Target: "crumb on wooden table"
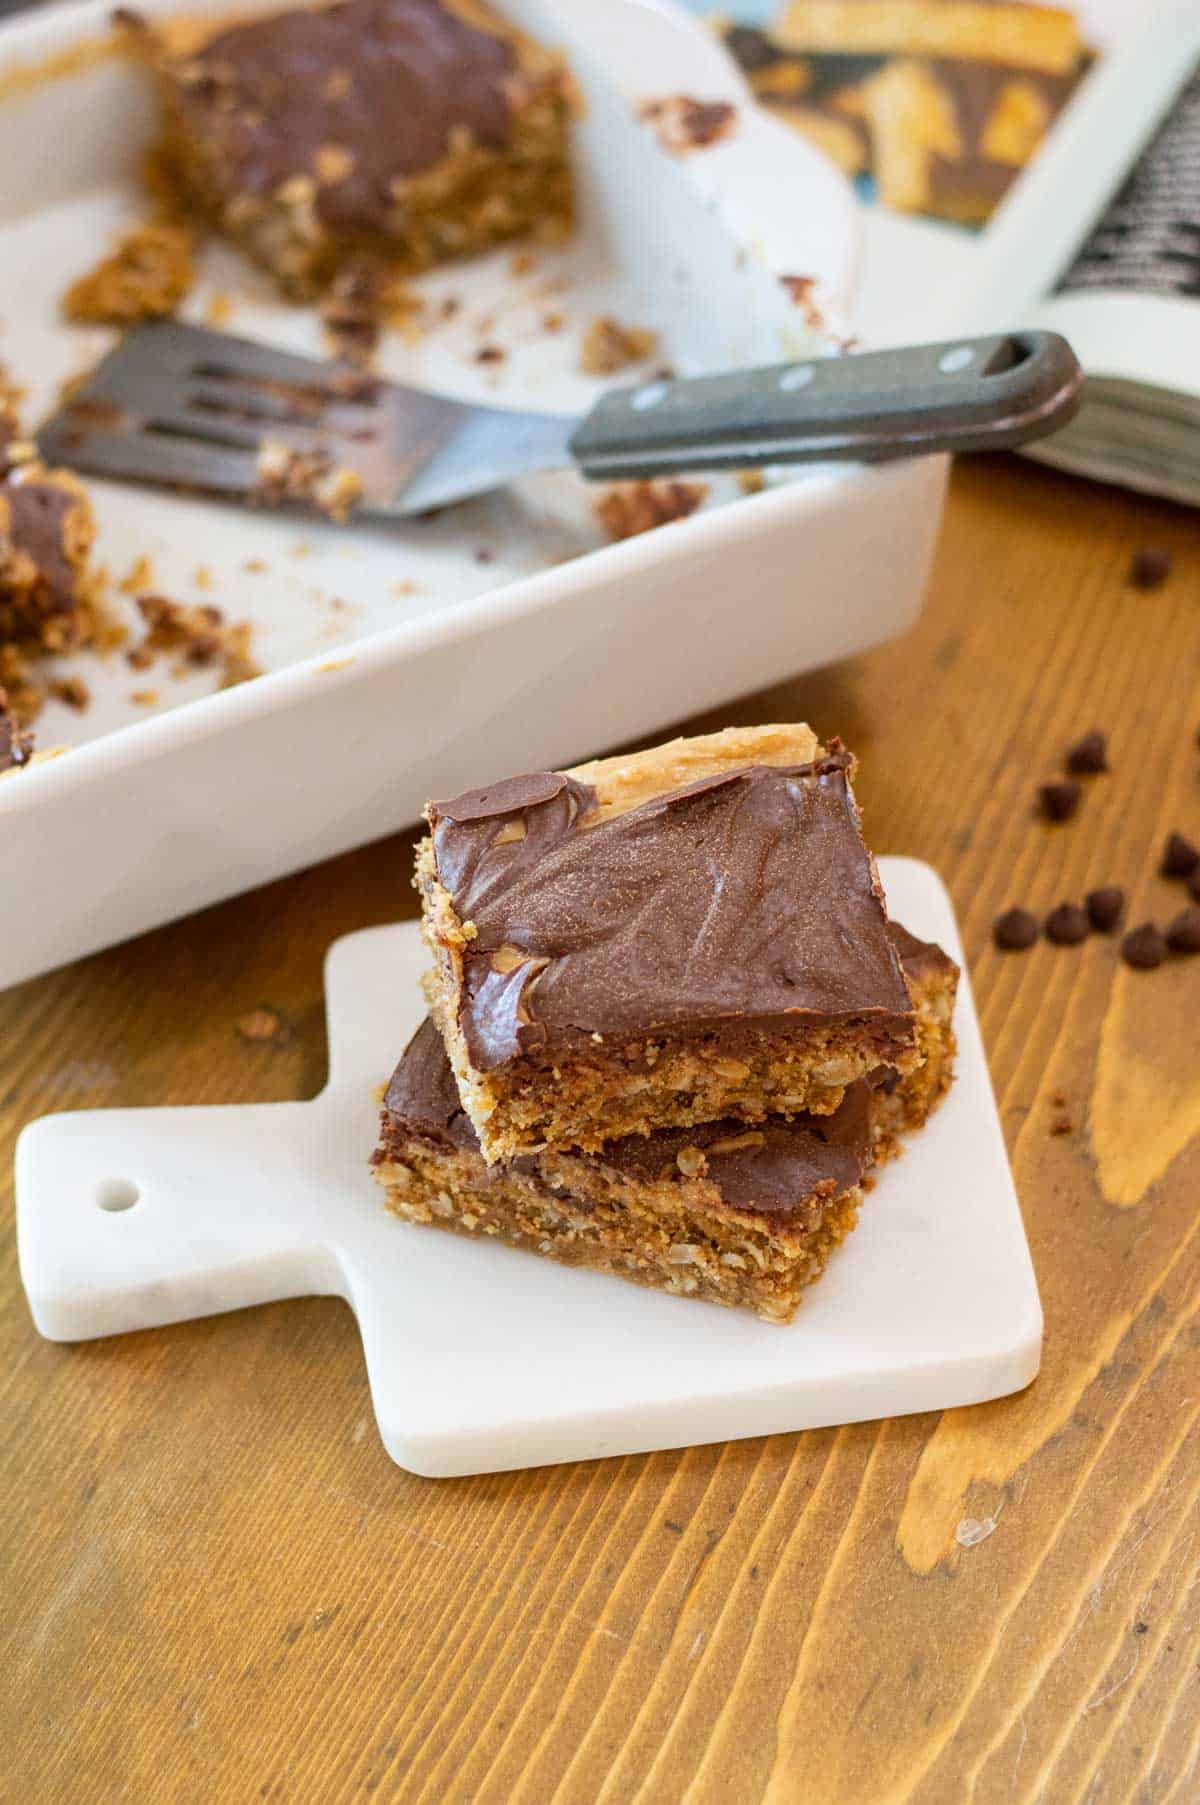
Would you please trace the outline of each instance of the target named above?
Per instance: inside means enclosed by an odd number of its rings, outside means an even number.
[[[238,1018],[234,1026],[238,1035],[244,1041],[260,1044],[264,1043],[280,1046],[286,1045],[292,1038],[292,1028],[280,1011],[269,1005],[262,1005]]]

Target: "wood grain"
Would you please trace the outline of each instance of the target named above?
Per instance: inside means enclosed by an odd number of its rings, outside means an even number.
[[[1168,829],[1200,834],[1200,527],[1195,518],[1003,460],[959,470],[926,615],[901,644],[738,704],[696,726],[803,717],[855,746],[874,846],[931,860],[946,876],[960,914],[1047,1316],[1044,1371],[1024,1395],[975,1409],[516,1475],[428,1483],[394,1469],[377,1443],[352,1319],[336,1302],[298,1302],[74,1349],[39,1342],[23,1307],[11,1237],[2,1260],[0,1536],[0,1797],[53,1805],[116,1800],[426,1801],[911,1805],[1186,1805],[1200,1785],[1200,960],[1141,975],[1123,969],[1110,941],[1003,956],[989,945],[993,913],[1018,901],[1041,911],[1108,881],[1130,888],[1133,919],[1165,918],[1185,901],[1154,869]],[[324,1076],[321,954],[335,935],[410,911],[407,840],[398,837],[32,983],[1,998],[0,1185],[11,1209],[10,1151],[19,1126],[45,1111],[76,1106],[267,1099],[312,1094]],[[1065,745],[1096,724],[1110,732],[1112,775],[1092,779],[1075,823],[1050,828],[1032,815],[1034,784],[1057,771]],[[1148,595],[1125,586],[1131,551],[1149,541],[1174,549],[1170,582]],[[263,1003],[286,1017],[287,1044],[246,1043],[235,1021]],[[957,1539],[966,1518],[987,1532],[970,1546]]]

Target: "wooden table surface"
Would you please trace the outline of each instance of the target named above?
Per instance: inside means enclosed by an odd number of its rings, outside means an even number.
[[[119,1800],[687,1801],[1102,1805],[1200,1799],[1200,958],[1141,975],[1122,966],[1110,941],[1003,956],[989,944],[993,913],[1016,901],[1040,910],[1106,882],[1130,887],[1133,919],[1165,918],[1187,899],[1155,874],[1167,830],[1200,831],[1200,521],[1008,460],[958,471],[926,614],[906,640],[722,710],[702,725],[802,717],[857,748],[872,844],[929,860],[945,874],[960,914],[1046,1314],[1044,1368],[1024,1395],[972,1409],[525,1473],[429,1482],[395,1469],[377,1442],[353,1318],[338,1301],[299,1301],[107,1342],[65,1348],[38,1340],[23,1304],[11,1235],[4,1240],[0,1380],[0,1798],[48,1804]],[[30,1117],[78,1106],[284,1099],[312,1094],[324,1079],[321,956],[334,936],[411,911],[408,839],[399,836],[31,983],[1,999],[0,1190],[11,1205],[11,1141]],[[1091,780],[1078,819],[1055,829],[1032,817],[1033,785],[1058,771],[1065,745],[1096,724],[1111,734],[1112,775]],[[1149,542],[1174,550],[1173,575],[1153,594],[1126,586],[1130,553]],[[262,1003],[286,1018],[287,1044],[246,1043],[234,1024]]]

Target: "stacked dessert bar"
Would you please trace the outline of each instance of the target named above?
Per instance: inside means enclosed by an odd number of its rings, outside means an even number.
[[[922,1125],[952,1079],[955,964],[889,918],[873,860],[861,837],[851,757],[836,741],[825,748],[804,725],[725,731],[567,770],[514,777],[430,806],[416,872],[433,966],[426,983],[429,1015],[405,1052],[387,1090],[374,1166],[391,1210],[408,1220],[501,1240],[565,1263],[601,1269],[672,1292],[750,1308],[782,1323],[853,1226],[872,1167],[900,1151],[901,1135]]]

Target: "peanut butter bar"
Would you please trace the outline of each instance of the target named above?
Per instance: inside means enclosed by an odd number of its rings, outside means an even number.
[[[1017,0],[791,0],[770,35],[734,28],[726,39],[762,100],[853,172],[866,165],[876,178],[880,200],[890,208],[974,223],[985,221],[1036,151],[1076,85],[1087,58],[1071,11]],[[856,137],[862,160],[855,164]]]
[[[94,624],[92,610],[94,579],[88,567],[96,526],[85,488],[68,471],[48,470],[33,460],[14,467],[0,483],[0,647],[7,644],[36,652],[57,653],[69,650],[90,638]]]
[[[789,1321],[804,1288],[820,1276],[829,1255],[854,1227],[869,1167],[900,1152],[899,1131],[919,1127],[948,1087],[954,1048],[951,1018],[957,969],[941,950],[892,925],[891,931],[918,996],[918,1035],[926,1055],[923,1065],[889,1089],[856,1080],[832,1115],[771,1119],[752,1129],[736,1119],[625,1137],[595,1153],[543,1152],[488,1167],[459,1095],[442,1041],[430,1019],[417,1031],[388,1087],[373,1166],[390,1210],[406,1220],[497,1239],[566,1263],[612,1272],[644,1285],[753,1310],[770,1322]]]
[[[908,1072],[919,1062],[912,1002],[893,946],[875,865],[860,836],[848,754],[836,743],[824,750],[806,726],[733,730],[557,772],[515,777],[428,807],[431,833],[417,855],[426,936],[437,963],[426,988],[430,1008],[447,1048],[465,1107],[489,1162],[543,1147],[597,1149],[605,1140],[732,1117],[752,1125],[773,1114],[835,1112],[848,1085],[882,1066]]]
[[[34,742],[32,734],[24,730],[9,703],[5,690],[0,687],[0,775],[24,767],[32,758]]]
[[[568,77],[562,61],[504,22],[483,0],[342,0],[337,4],[285,10],[255,19],[142,21],[126,15],[134,40],[158,77],[166,134],[152,164],[156,186],[212,222],[270,270],[287,293],[304,298],[324,288],[348,261],[377,259],[396,269],[416,269],[531,232],[562,234],[571,219],[571,183],[567,159]]]
[[[390,1211],[403,1218],[469,1235],[493,1237],[563,1263],[607,1271],[657,1289],[752,1308],[768,1320],[784,1322],[792,1316],[804,1288],[819,1276],[829,1255],[854,1227],[870,1160],[870,1087],[862,1080],[849,1087],[837,1111],[822,1117],[777,1118],[753,1128],[733,1119],[611,1141],[600,1153],[545,1152],[490,1166],[485,1163],[436,1028],[427,1018],[405,1055],[386,1092],[381,1141],[372,1159]]]
[[[872,1075],[871,1107],[873,1156],[878,1164],[897,1156],[902,1149],[901,1137],[921,1128],[945,1095],[953,1079],[956,1045],[953,1022],[959,972],[957,964],[935,943],[920,940],[898,922],[889,922],[889,933],[901,963],[916,1012],[916,1033],[921,1062],[906,1075],[890,1070]]]
[[[881,202],[897,211],[923,212],[969,224],[987,220],[1022,168],[1032,159],[1075,86],[1075,77],[1053,75],[1019,67],[941,59],[896,58],[862,85],[859,99],[872,144],[873,166]]]

